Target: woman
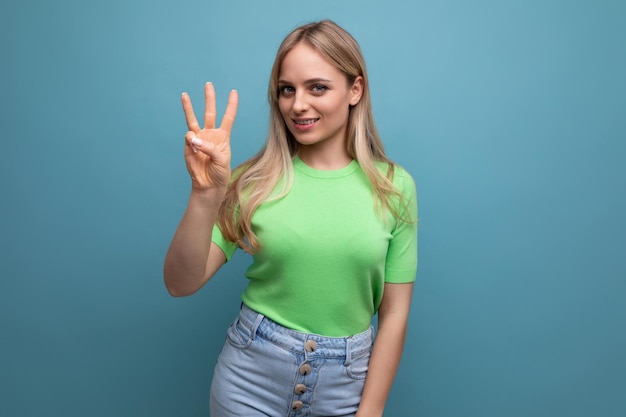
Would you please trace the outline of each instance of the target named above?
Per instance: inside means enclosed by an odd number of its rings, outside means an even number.
[[[409,174],[386,157],[373,120],[365,63],[358,44],[347,32],[329,20],[297,27],[282,41],[272,70],[268,93],[271,110],[269,139],[262,150],[231,173],[230,133],[236,116],[238,93],[232,90],[220,128],[216,127],[215,91],[211,83],[206,84],[204,128],[199,127],[188,94],[181,96],[188,127],[184,157],[193,183],[189,203],[166,256],[164,273],[167,290],[174,296],[190,295],[202,287],[240,246],[252,255],[253,261],[246,274],[250,281],[242,296],[241,313],[229,329],[215,369],[211,392],[211,416],[381,416],[401,357],[417,264],[417,205],[415,187]],[[378,331],[372,347],[371,318],[378,311]]]

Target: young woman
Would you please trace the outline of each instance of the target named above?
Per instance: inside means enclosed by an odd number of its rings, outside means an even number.
[[[215,89],[209,82],[205,87],[204,128],[198,125],[188,94],[181,96],[187,124],[185,159],[193,183],[188,205],[165,259],[164,273],[167,290],[174,296],[190,295],[200,289],[240,246],[252,255],[253,261],[246,274],[250,281],[242,296],[243,304],[239,315],[228,330],[226,341],[216,364],[211,391],[211,417],[242,416],[381,416],[401,357],[417,264],[417,206],[415,186],[409,174],[386,157],[374,123],[364,60],[357,42],[345,31],[331,21],[322,21],[297,28],[282,41],[271,74],[268,96],[271,109],[269,139],[262,150],[231,173],[230,133],[236,116],[238,93],[232,90],[221,125],[216,127]],[[378,312],[378,331],[374,340],[370,320]]]

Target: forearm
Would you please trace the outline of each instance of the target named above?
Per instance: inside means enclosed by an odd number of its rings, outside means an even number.
[[[370,361],[369,368],[359,409],[356,415],[358,417],[379,417],[383,415],[383,411],[400,362],[406,336],[406,317],[386,317],[379,320],[379,326]]]
[[[174,296],[188,295],[198,290],[206,281],[206,266],[211,244],[212,230],[217,218],[218,211],[225,192],[219,189],[204,192],[200,194],[192,192],[185,212],[179,224],[171,243],[165,259],[164,268],[164,279],[168,291]]]
[[[383,411],[401,359],[407,332],[407,325],[413,289],[413,282],[396,284],[390,283],[385,284],[382,300],[378,310],[378,332],[376,336],[360,405],[356,417],[379,417],[383,415]]]

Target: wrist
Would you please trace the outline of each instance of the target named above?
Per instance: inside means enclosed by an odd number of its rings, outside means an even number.
[[[208,208],[219,206],[223,200],[226,192],[226,187],[216,187],[202,190],[196,190],[192,189],[189,200],[190,204],[197,205]]]

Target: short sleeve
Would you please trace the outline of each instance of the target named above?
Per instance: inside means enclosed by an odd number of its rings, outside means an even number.
[[[394,184],[400,192],[402,196],[402,201],[397,205],[400,218],[396,219],[396,223],[392,233],[392,238],[389,243],[385,267],[385,282],[396,283],[406,283],[415,281],[417,269],[417,255],[418,249],[417,236],[418,224],[417,193],[414,181],[410,174],[400,167],[396,166],[396,171],[394,177]]]
[[[213,228],[212,237],[212,242],[216,244],[224,253],[228,262],[231,258],[239,246],[236,243],[226,240],[220,230],[216,223]]]

